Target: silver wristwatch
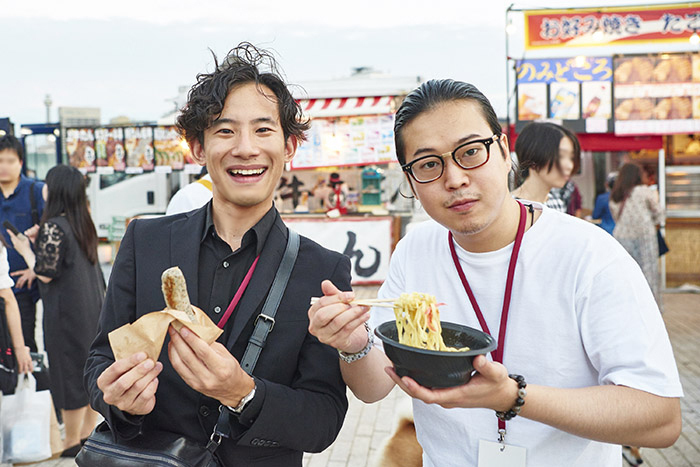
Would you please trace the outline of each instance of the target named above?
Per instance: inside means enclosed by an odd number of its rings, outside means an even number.
[[[248,394],[244,396],[236,407],[226,406],[229,410],[236,414],[240,414],[243,411],[250,401],[252,401],[255,396],[256,390],[256,385]]]
[[[368,335],[368,341],[366,345],[363,349],[356,353],[346,353],[342,351],[338,350],[339,355],[341,359],[347,363],[351,363],[360,359],[364,357],[368,354],[372,347],[374,342],[374,336],[367,322],[365,322],[364,325]]]

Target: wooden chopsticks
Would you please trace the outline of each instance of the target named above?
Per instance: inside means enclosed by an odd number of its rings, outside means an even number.
[[[398,299],[358,299],[350,301],[350,304],[362,306],[375,307],[384,307],[393,308],[395,303]],[[312,305],[316,303],[321,297],[312,297],[310,303]]]

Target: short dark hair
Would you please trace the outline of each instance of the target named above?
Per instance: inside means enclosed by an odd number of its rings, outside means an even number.
[[[12,135],[7,134],[7,135],[0,137],[0,151],[9,150],[15,151],[22,163],[24,155],[23,147],[19,139]]]
[[[214,71],[210,73],[201,73],[197,75],[197,81],[188,92],[188,100],[177,119],[177,126],[180,132],[189,143],[197,139],[202,145],[204,132],[221,113],[228,95],[232,89],[246,83],[255,83],[258,87],[266,85],[276,96],[280,120],[285,139],[294,136],[300,141],[306,140],[304,133],[309,127],[309,120],[303,120],[301,107],[292,96],[280,73],[277,63],[271,52],[258,48],[247,42],[242,42],[236,47],[230,50],[222,62],[218,62],[216,55],[212,52],[214,60]]]
[[[549,172],[555,165],[560,171],[559,150],[561,140],[565,137],[570,139],[574,147],[574,167],[572,173],[578,172],[580,164],[580,144],[575,134],[563,126],[547,122],[534,122],[525,126],[517,138],[514,147],[518,160],[520,184],[529,176],[529,170],[532,169],[537,171],[546,168]]]
[[[403,128],[421,114],[434,108],[443,103],[462,100],[477,102],[493,134],[501,135],[502,129],[495,112],[488,99],[474,85],[467,83],[450,79],[429,80],[410,92],[404,99],[395,115],[394,134],[397,157],[401,164],[405,164],[406,159],[403,137]],[[499,143],[503,155],[506,156]]]

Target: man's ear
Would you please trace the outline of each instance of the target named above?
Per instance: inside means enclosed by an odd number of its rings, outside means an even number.
[[[513,162],[512,160],[509,148],[509,143],[507,135],[504,133],[502,133],[499,138],[497,142],[500,146],[503,152],[504,157],[506,163],[508,167],[508,171],[511,171]]]
[[[289,163],[293,158],[296,152],[298,145],[298,140],[296,136],[290,135],[287,139],[285,145],[285,163]]]
[[[192,156],[195,162],[202,166],[206,165],[206,157],[204,153],[204,149],[198,138],[194,138],[189,144],[191,150]]]

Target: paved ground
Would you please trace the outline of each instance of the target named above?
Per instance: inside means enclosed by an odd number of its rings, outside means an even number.
[[[681,467],[700,466],[700,363],[697,358],[700,353],[700,294],[664,294],[666,312],[664,316],[673,345],[685,393],[682,403],[683,417],[683,433],[675,445],[666,449],[643,449],[642,453],[646,467]],[[350,395],[350,408],[343,428],[336,442],[322,453],[304,456],[304,467],[350,467],[375,466],[372,461],[378,448],[390,433],[397,413],[404,409],[407,399],[403,393],[396,391],[378,404],[365,405]],[[34,464],[43,467],[71,467],[75,465],[71,459],[60,459]],[[371,288],[365,288],[357,293],[371,297],[376,291]],[[628,465],[621,461],[623,466]]]

